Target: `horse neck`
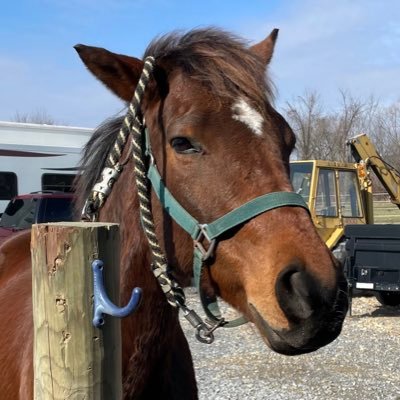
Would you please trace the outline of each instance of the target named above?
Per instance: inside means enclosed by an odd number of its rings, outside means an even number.
[[[143,298],[140,305],[133,315],[123,319],[121,324],[122,342],[122,364],[124,399],[143,398],[179,398],[191,400],[197,399],[197,390],[192,360],[188,344],[179,323],[177,310],[171,307],[168,302],[151,270],[151,256],[149,246],[140,223],[139,207],[133,173],[133,164],[129,162],[114,187],[100,215],[100,220],[120,223],[120,299],[122,306],[127,303],[134,287],[142,287]]]

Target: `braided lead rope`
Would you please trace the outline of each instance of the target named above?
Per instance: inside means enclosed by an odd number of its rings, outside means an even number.
[[[151,209],[151,203],[143,143],[144,135],[144,128],[142,123],[138,116],[140,113],[140,104],[146,86],[152,73],[155,61],[153,57],[147,57],[145,61],[141,78],[136,88],[134,97],[129,107],[129,112],[133,117],[131,120],[130,130],[132,134],[132,151],[134,162],[134,169],[139,201],[141,220],[152,254],[153,261],[152,266],[152,270],[154,275],[157,279],[166,297],[169,304],[176,308],[180,304],[184,304],[185,298],[183,290],[179,286],[168,274],[168,263],[158,240],[155,229],[154,221]]]
[[[148,57],[145,61],[143,70],[130,105],[114,144],[106,160],[104,169],[101,174],[101,179],[93,188],[82,213],[82,218],[85,219],[95,220],[98,212],[104,204],[109,194],[114,183],[118,178],[122,170],[124,163],[119,162],[132,128],[132,124],[135,119],[140,125],[141,123],[138,117],[140,113],[140,103],[144,93],[145,88],[149,80],[154,61],[154,57]],[[146,61],[150,60],[150,64]]]
[[[98,212],[104,204],[113,185],[120,175],[124,163],[120,162],[121,156],[129,135],[132,134],[132,150],[135,167],[134,168],[139,200],[141,220],[152,254],[152,270],[162,289],[167,299],[168,303],[174,307],[185,304],[185,297],[182,288],[168,274],[168,264],[157,238],[151,208],[150,196],[144,150],[142,148],[144,130],[141,118],[141,111],[140,107],[144,92],[153,71],[155,61],[154,57],[146,57],[141,76],[136,87],[135,92],[116,140],[111,150],[102,173],[101,181],[94,186],[84,208],[82,218],[86,219],[95,220]]]

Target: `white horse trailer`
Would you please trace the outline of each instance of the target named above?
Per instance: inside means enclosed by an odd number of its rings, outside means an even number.
[[[24,194],[32,192],[49,190],[70,191],[73,179],[78,172],[78,165],[82,149],[94,130],[87,128],[23,123],[7,122],[0,121],[0,216],[10,199],[19,194]]]

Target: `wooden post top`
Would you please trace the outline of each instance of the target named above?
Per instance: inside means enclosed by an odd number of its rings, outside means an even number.
[[[53,226],[68,227],[87,228],[108,227],[119,226],[119,224],[118,223],[106,222],[97,222],[75,221],[67,221],[65,222],[53,222],[38,224],[32,225],[35,226]]]

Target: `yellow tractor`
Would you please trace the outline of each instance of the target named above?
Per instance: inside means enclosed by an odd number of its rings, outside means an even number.
[[[291,161],[291,180],[295,191],[303,196],[309,207],[313,221],[321,237],[339,260],[345,263],[350,288],[374,290],[380,303],[394,305],[400,304],[400,225],[375,225],[373,204],[371,171],[373,171],[389,195],[392,202],[400,208],[400,173],[382,159],[375,147],[364,133],[349,140],[347,144],[356,163],[347,163],[321,160]]]

